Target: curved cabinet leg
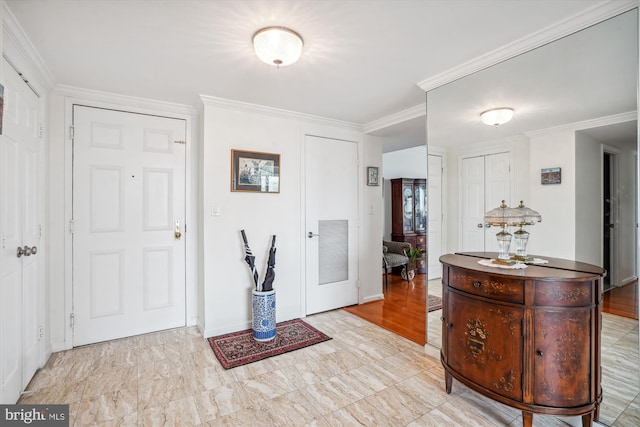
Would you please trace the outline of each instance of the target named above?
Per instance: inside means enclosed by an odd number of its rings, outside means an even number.
[[[445,371],[445,381],[446,393],[449,394],[451,393],[452,388],[452,384],[453,378],[450,373],[449,373]]]
[[[523,423],[523,427],[532,427],[533,419],[533,413],[525,411],[522,411]]]

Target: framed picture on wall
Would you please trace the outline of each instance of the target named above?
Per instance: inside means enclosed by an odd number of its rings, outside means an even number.
[[[367,185],[372,186],[378,186],[379,184],[379,168],[377,167],[369,166],[371,167],[367,167]]]
[[[557,184],[561,184],[561,167],[555,167],[553,168],[547,168],[541,169],[541,185]]]
[[[257,192],[276,193],[280,193],[280,155],[271,153],[256,152],[236,150],[231,149],[231,191]]]

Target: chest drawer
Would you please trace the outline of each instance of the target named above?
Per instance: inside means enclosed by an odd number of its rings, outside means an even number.
[[[573,307],[587,306],[593,303],[593,289],[597,289],[592,281],[588,281],[578,282],[574,281],[570,282],[560,281],[536,281],[535,286],[535,304],[546,306]]]
[[[498,275],[483,274],[478,272],[470,273],[463,269],[449,268],[449,276],[448,285],[453,288],[472,294],[495,299],[501,301],[524,304],[524,280],[504,278]]]

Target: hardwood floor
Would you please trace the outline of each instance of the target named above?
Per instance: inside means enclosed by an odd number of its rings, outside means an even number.
[[[389,274],[389,289],[384,300],[376,301],[344,308],[347,311],[421,345],[425,345],[426,329],[426,274],[417,274],[415,278],[409,282],[394,274]]]
[[[421,345],[425,345],[426,327],[426,307],[425,303],[427,282],[425,274],[418,274],[412,281],[408,282],[396,274],[389,274],[389,289],[384,300],[375,301],[343,308],[347,311]],[[625,286],[615,288],[605,293],[603,297],[603,312],[638,320],[638,287],[637,282]]]
[[[638,320],[638,284],[637,281],[621,287],[616,287],[604,293],[602,311],[608,313],[624,317]]]

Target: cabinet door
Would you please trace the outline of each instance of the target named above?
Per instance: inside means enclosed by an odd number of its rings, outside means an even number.
[[[415,233],[426,233],[427,222],[426,201],[427,196],[426,191],[426,184],[423,182],[416,182],[414,186],[415,214]]]
[[[592,355],[589,336],[591,315],[589,310],[571,311],[535,310],[534,352],[534,399],[536,404],[548,406],[577,406],[590,403],[592,399],[590,395],[591,385],[590,368]]]
[[[446,347],[448,364],[453,369],[475,383],[501,395],[518,400],[522,400],[523,343],[522,338],[522,309],[480,301],[449,291],[445,317],[445,325],[448,329]]]
[[[403,184],[402,189],[402,204],[403,226],[403,233],[410,233],[414,231],[414,207],[413,188],[413,184]]]

